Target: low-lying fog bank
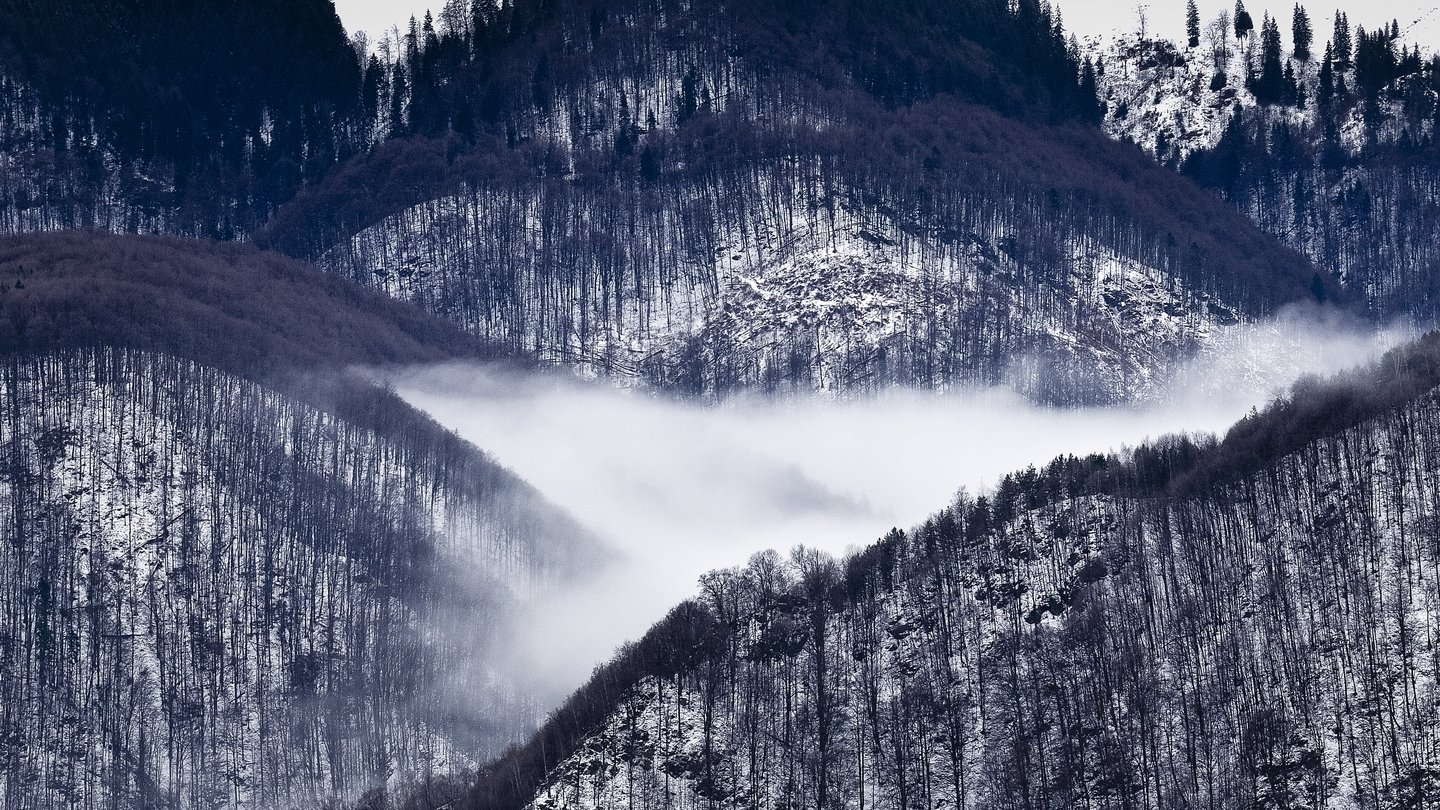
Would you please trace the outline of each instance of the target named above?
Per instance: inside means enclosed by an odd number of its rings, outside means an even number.
[[[1303,373],[1331,373],[1373,358],[1414,331],[1405,328],[1367,329],[1329,315],[1287,313],[1265,324],[1234,331],[1223,345],[1192,362],[1167,400],[1135,408],[1059,409],[1035,406],[1002,389],[933,394],[899,390],[848,402],[825,397],[733,401],[721,406],[699,406],[547,373],[523,374],[491,365],[447,365],[387,374],[399,394],[508,466],[614,546],[614,563],[536,605],[511,662],[551,700],[575,687],[624,640],[637,637],[675,603],[695,592],[698,575],[715,568],[742,564],[755,551],[803,544],[839,553],[870,543],[892,527],[908,528],[947,503],[958,489],[982,490],[1010,472],[1060,455],[1110,451],[1173,432],[1220,432],[1253,407],[1263,405]]]

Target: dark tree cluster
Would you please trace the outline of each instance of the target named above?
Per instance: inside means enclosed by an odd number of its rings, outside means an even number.
[[[360,73],[354,53],[331,4],[322,0],[260,0],[246,3],[68,0],[4,0],[0,10],[0,147],[12,160],[0,174],[0,231],[88,227],[228,237],[246,233],[265,220],[303,184],[367,144],[368,124],[360,113]]]
[[[250,379],[276,384],[295,376],[355,365],[403,364],[493,357],[494,353],[445,322],[407,305],[290,259],[242,245],[211,243],[160,237],[126,237],[84,232],[0,238],[0,352],[40,354],[61,349],[118,346],[181,356]]]
[[[808,0],[786,4],[698,2],[681,9],[659,0],[599,0],[562,4],[547,0],[448,2],[438,21],[428,12],[368,61],[364,79],[366,106],[393,134],[440,136],[452,131],[468,139],[481,132],[524,138],[529,110],[549,110],[577,80],[603,63],[606,71],[660,70],[680,88],[673,119],[656,122],[664,126],[683,123],[700,108],[721,100],[707,94],[706,62],[718,58],[701,39],[723,46],[728,57],[763,75],[790,73],[821,86],[803,90],[810,95],[839,87],[870,94],[893,107],[952,93],[1016,116],[1043,120],[1096,119],[1093,86],[1087,97],[1081,83],[1082,66],[1050,6],[1029,0],[1015,4],[985,0],[952,3],[918,0],[882,5],[866,0]],[[632,50],[633,31],[665,27],[664,51]],[[630,125],[648,129],[636,106]]]
[[[9,0],[0,10],[8,24],[0,32],[0,149],[16,158],[0,171],[0,228],[10,232],[85,227],[230,238],[249,234],[305,184],[387,137],[458,137],[469,151],[486,151],[498,137],[510,146],[534,136],[591,61],[606,60],[615,79],[652,54],[651,68],[684,85],[664,121],[642,119],[639,108],[600,125],[624,152],[644,129],[676,125],[715,101],[698,58],[743,61],[756,74],[802,78],[770,103],[816,105],[831,91],[868,94],[892,106],[945,94],[959,95],[1016,116],[1047,121],[1099,119],[1094,84],[1049,5],[1033,2],[911,0],[882,9],[866,0],[818,0],[806,3],[696,3],[682,12],[690,25],[667,23],[679,10],[651,0],[558,4],[550,0],[456,0],[374,44],[348,41],[329,2],[177,3]],[[629,29],[666,27],[660,52],[627,51]],[[697,36],[713,39],[709,54],[698,53]]]
[[[329,183],[307,190],[295,211],[282,211],[277,225],[259,238],[293,255],[307,257],[406,205],[452,193],[464,172],[444,172],[449,163],[531,163],[538,172],[563,175],[580,159],[564,154],[573,150],[593,151],[652,182],[664,173],[665,142],[700,113],[728,111],[803,150],[806,130],[876,106],[892,110],[941,96],[959,98],[1029,121],[1099,121],[1094,79],[1049,7],[1027,1],[1014,6],[989,0],[954,3],[914,0],[879,7],[861,0],[814,0],[802,3],[694,3],[675,9],[668,0],[562,3],[531,0],[496,5],[482,1],[449,3],[438,21],[428,15],[394,40],[386,38],[365,71],[365,93],[391,140]],[[367,189],[365,196],[349,193],[354,185]]]

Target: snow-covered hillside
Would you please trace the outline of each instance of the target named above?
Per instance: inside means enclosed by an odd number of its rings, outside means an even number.
[[[896,532],[839,565],[812,552],[756,556],[747,566],[710,574],[696,603],[678,609],[567,706],[565,718],[596,718],[559,765],[549,765],[527,805],[534,810],[737,806],[910,808],[915,807],[1429,807],[1440,779],[1440,743],[1436,723],[1440,606],[1435,520],[1440,501],[1440,401],[1433,390],[1357,425],[1324,433],[1322,427],[1383,401],[1382,389],[1415,373],[1417,386],[1435,384],[1422,356],[1408,355],[1376,373],[1327,386],[1315,383],[1253,421],[1252,438],[1210,449],[1178,439],[1140,448],[1123,468],[1113,459],[1069,459],[1011,476],[983,498],[965,498],[909,533]]]
[[[1185,49],[1169,41],[1125,36],[1086,43],[1107,109],[1104,128],[1112,137],[1132,141],[1160,160],[1219,193],[1262,228],[1339,278],[1352,296],[1381,316],[1408,315],[1431,320],[1440,308],[1435,268],[1440,265],[1440,244],[1432,238],[1440,224],[1440,162],[1437,158],[1436,114],[1440,109],[1440,63],[1377,29],[1366,35],[1356,25],[1354,54],[1325,56],[1324,36],[1318,34],[1310,58],[1296,58],[1292,50],[1277,48],[1280,94],[1256,96],[1264,48],[1256,34],[1238,40],[1208,26],[1200,47]]]
[[[1215,148],[1237,113],[1261,116],[1269,126],[1283,123],[1298,131],[1317,127],[1322,120],[1314,102],[1321,66],[1319,58],[1286,60],[1298,83],[1304,86],[1308,102],[1302,106],[1262,104],[1245,82],[1256,64],[1257,37],[1218,46],[1185,49],[1168,40],[1125,35],[1112,38],[1091,37],[1083,44],[1089,58],[1101,67],[1098,76],[1101,97],[1108,107],[1103,129],[1113,137],[1133,142],[1165,161],[1179,162],[1197,151]],[[1346,150],[1358,153],[1367,143],[1362,107],[1352,104],[1340,113],[1338,133]],[[1398,126],[1380,136],[1399,137]],[[1411,134],[1423,138],[1428,128]],[[1400,111],[1398,102],[1390,117]]]
[[[182,361],[119,350],[7,362],[0,402],[0,534],[0,784],[0,803],[8,808],[109,807],[268,808],[317,806],[328,797],[353,798],[367,788],[464,770],[496,752],[534,722],[526,687],[499,665],[508,614],[565,575],[584,549],[584,534],[524,485],[477,454],[456,454],[405,428],[381,436],[247,382]]]
[[[1172,362],[1199,349],[1240,316],[1225,303],[1192,291],[1170,276],[1081,237],[1020,231],[977,203],[975,224],[944,232],[918,229],[849,195],[810,196],[772,171],[742,189],[720,189],[740,207],[721,205],[708,193],[682,197],[658,211],[590,212],[583,197],[551,188],[535,193],[480,188],[412,208],[366,230],[321,260],[325,267],[419,304],[489,340],[596,373],[714,396],[744,389],[852,392],[896,383],[930,388],[1007,383],[1038,398],[1067,402],[1139,400],[1158,391]]]

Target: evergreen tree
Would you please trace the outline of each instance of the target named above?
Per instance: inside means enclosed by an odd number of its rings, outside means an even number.
[[[1261,102],[1271,104],[1287,103],[1285,78],[1282,62],[1281,39],[1277,22],[1266,12],[1263,19],[1261,31],[1261,56],[1260,73],[1251,81],[1251,90]]]
[[[1319,73],[1317,96],[1317,104],[1323,116],[1331,107],[1335,94],[1334,56],[1333,43],[1327,43],[1326,50]]]
[[[1396,78],[1398,64],[1391,35],[1388,27],[1382,26],[1381,30],[1374,33],[1369,33],[1357,26],[1354,59],[1355,81],[1356,89],[1368,100],[1374,100],[1383,88]]]
[[[1343,13],[1337,11],[1335,19],[1333,39],[1334,53],[1334,68],[1342,73],[1352,68],[1352,46],[1351,31],[1347,16]]]
[[[1249,35],[1254,29],[1253,20],[1245,8],[1242,0],[1237,0],[1233,17],[1234,31],[1237,39],[1243,38]]]
[[[1310,19],[1304,7],[1297,3],[1294,9],[1292,28],[1292,34],[1295,58],[1302,61],[1308,61],[1311,57],[1311,47],[1313,40],[1313,31]]]
[[[1079,87],[1082,101],[1092,104],[1093,114],[1082,117],[1093,122],[1103,120],[1105,112],[1104,102],[1098,99],[1098,85],[1095,65],[1087,56],[1083,62]]]
[[[1188,41],[1188,47],[1192,49],[1200,46],[1200,18],[1197,6],[1195,0],[1188,0],[1187,4],[1186,19],[1186,26]]]

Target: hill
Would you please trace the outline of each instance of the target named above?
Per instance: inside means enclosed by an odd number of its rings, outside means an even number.
[[[307,188],[256,236],[258,241],[422,306],[493,342],[614,377],[715,398],[744,389],[849,391],[897,383],[930,388],[1005,383],[1052,402],[1113,402],[1153,394],[1173,359],[1190,355],[1226,325],[1317,295],[1344,298],[1332,279],[1197,188],[1095,129],[1094,77],[1052,13],[1038,4],[910,0],[884,8],[843,0],[796,4],[636,2],[622,4],[517,2],[497,15],[424,24],[370,66],[378,86],[389,89],[389,141]]]
[[[355,799],[376,785],[397,785],[476,767],[533,727],[535,708],[527,684],[505,664],[514,614],[602,558],[591,535],[493,460],[346,367],[483,357],[483,350],[452,326],[302,264],[242,246],[96,234],[58,234],[0,239],[0,526],[8,539],[0,549],[0,804],[15,808],[292,807]]]
[[[369,142],[360,118],[360,67],[329,0],[248,0],[238,3],[209,0],[2,0],[0,8],[0,152],[0,233],[94,227],[117,231],[232,237],[250,232],[301,186]]]
[[[1435,126],[1440,94],[1440,62],[1403,43],[1389,20],[1362,20],[1358,6],[1332,20],[1315,20],[1307,53],[1295,50],[1289,19],[1278,21],[1271,37],[1253,34],[1237,39],[1226,25],[1208,24],[1195,48],[1163,40],[1123,37],[1111,44],[1093,43],[1087,50],[1100,66],[1098,82],[1107,104],[1105,129],[1115,136],[1134,141],[1202,185],[1216,190],[1267,232],[1336,273],[1357,300],[1378,316],[1433,319],[1436,309],[1434,233],[1439,209],[1434,191],[1440,163]]]
[[[1434,730],[1435,512],[1440,336],[1434,335],[1333,382],[1307,382],[1218,441],[1166,440],[1122,456],[1062,460],[1008,477],[992,493],[963,497],[913,531],[892,533],[872,547],[839,563],[813,551],[757,555],[747,566],[706,575],[700,598],[679,607],[558,710],[537,737],[488,768],[466,801],[481,808],[707,807],[713,804],[908,807],[917,802],[973,807],[1272,806],[1427,806],[1437,787]]]

